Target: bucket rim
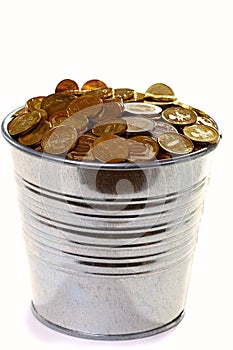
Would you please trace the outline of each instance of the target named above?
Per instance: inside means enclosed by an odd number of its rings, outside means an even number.
[[[125,163],[104,163],[89,161],[80,161],[68,159],[60,156],[56,155],[49,154],[45,152],[40,152],[36,151],[32,148],[23,145],[18,142],[9,134],[7,126],[16,111],[23,107],[23,105],[8,114],[3,120],[1,126],[1,131],[3,136],[8,143],[15,148],[31,156],[43,159],[50,161],[55,162],[66,164],[72,166],[80,166],[83,168],[89,168],[100,169],[98,168],[109,170],[132,170],[148,168],[152,168],[169,165],[176,163],[184,162],[188,160],[193,160],[200,157],[205,155],[213,151],[218,145],[219,141],[215,144],[206,146],[199,150],[192,153],[187,154],[173,157],[168,159],[164,159],[160,160],[156,159],[149,161],[145,162]]]

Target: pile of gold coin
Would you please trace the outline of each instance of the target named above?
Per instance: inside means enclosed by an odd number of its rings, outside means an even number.
[[[85,82],[80,89],[78,84],[74,80],[66,79],[58,83],[53,94],[46,96],[39,96],[31,98],[27,101],[24,107],[16,111],[8,125],[8,133],[21,144],[32,148],[36,151],[64,157],[76,161],[87,161],[108,163],[129,162],[143,162],[155,159],[163,160],[176,156],[192,153],[219,142],[220,134],[216,122],[204,112],[178,101],[172,89],[164,83],[156,83],[149,87],[144,93],[138,92],[131,88],[111,88],[100,80],[95,79]]]

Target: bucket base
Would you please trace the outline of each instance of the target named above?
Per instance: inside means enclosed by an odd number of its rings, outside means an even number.
[[[107,335],[86,333],[68,329],[52,323],[44,318],[40,315],[38,313],[32,301],[32,307],[31,307],[33,315],[42,323],[48,327],[58,332],[68,335],[81,338],[96,340],[116,341],[125,340],[130,340],[144,338],[152,336],[169,330],[174,327],[180,323],[184,316],[184,310],[175,319],[163,326],[158,328],[143,332],[127,334],[111,334]]]

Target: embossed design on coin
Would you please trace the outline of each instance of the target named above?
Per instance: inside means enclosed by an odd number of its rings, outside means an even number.
[[[65,93],[54,93],[45,97],[41,104],[41,108],[46,110],[46,111],[48,114],[48,116],[62,110],[66,110],[68,106],[71,101],[77,98],[76,96],[71,94]]]
[[[74,148],[76,144],[78,139],[78,135],[76,129],[69,126],[60,126],[53,128],[46,132],[43,137],[42,139],[42,143],[41,144],[45,152],[56,155],[62,154],[66,153],[70,151]]]
[[[58,116],[54,116],[51,120],[51,123],[53,127],[57,126],[63,123],[68,117],[66,116],[62,116],[56,115]]]
[[[136,136],[129,139],[128,140],[129,146],[130,148],[128,160],[131,162],[139,162],[148,161],[154,159],[157,155],[159,151],[159,147],[157,143],[157,142],[150,137],[147,136],[143,136],[139,135],[141,136]]]
[[[96,159],[104,163],[115,163],[122,162],[126,160],[127,160],[129,153],[129,145],[127,141],[123,138],[119,136],[115,135],[105,135],[100,137],[94,142],[93,147],[93,154]]]
[[[97,96],[88,95],[84,95],[80,97],[79,97],[72,101],[70,103],[67,108],[68,114],[71,115],[82,110],[83,110],[83,115],[85,115],[88,117],[93,117],[97,115],[101,111],[103,107],[103,103],[101,98]]]
[[[110,88],[103,81],[96,79],[87,81],[80,91],[78,85],[74,80],[64,79],[58,83],[54,93],[47,96],[38,96],[30,98],[23,107],[13,112],[8,127],[9,134],[17,141],[26,146],[31,147],[36,151],[41,152],[47,143],[46,153],[65,155],[69,160],[92,161],[100,160],[101,156],[94,156],[91,143],[103,140],[108,141],[108,145],[116,146],[117,150],[107,150],[102,144],[101,149],[102,155],[102,161],[107,162],[112,152],[116,152],[112,162],[121,161],[132,162],[136,161],[143,162],[156,158],[162,160],[170,158],[174,155],[184,154],[192,152],[198,152],[204,148],[208,149],[218,142],[221,136],[215,121],[203,111],[178,101],[173,91],[167,84],[157,83],[150,86],[145,93],[137,92],[133,89],[127,88]],[[126,158],[124,151],[121,156],[117,152],[121,150],[119,136],[122,144],[123,139],[127,144],[129,154]],[[58,127],[65,127],[63,137],[61,128],[56,131]],[[51,136],[51,144],[47,139]],[[67,140],[70,132],[70,141]],[[85,142],[90,139],[90,143]]]
[[[176,106],[180,106],[187,109],[190,109],[197,113],[198,117],[200,114],[200,116],[204,116],[207,114],[203,111],[201,111],[201,110],[186,104],[179,101],[175,101],[174,103]]]
[[[154,121],[154,128],[151,132],[152,136],[157,139],[158,137],[164,133],[170,132],[174,132],[178,133],[177,129],[172,125],[166,122],[160,121]]]
[[[162,149],[170,153],[176,155],[174,154],[180,155],[189,153],[193,151],[194,146],[191,140],[185,136],[178,133],[168,132],[170,133],[165,133],[159,136],[158,138],[158,142]]]
[[[76,129],[78,133],[83,132],[85,132],[87,129],[89,121],[87,117],[81,113],[83,112],[81,111],[74,114],[67,118],[63,121],[63,125],[64,125],[72,127]]]
[[[118,118],[122,115],[124,108],[123,104],[118,102],[112,102],[108,103],[104,103],[102,111],[95,117],[91,120],[96,123],[100,123],[113,119]]]
[[[140,133],[151,132],[154,128],[154,123],[153,121],[146,118],[136,117],[124,117],[121,119],[124,119],[127,123],[127,133],[132,134],[136,133]]]
[[[162,113],[162,117],[168,122],[178,125],[187,125],[195,123],[197,119],[197,114],[193,110],[184,108],[179,106],[175,106],[165,109]]]
[[[200,124],[209,126],[214,128],[218,130],[218,127],[216,123],[212,118],[207,115],[198,115],[197,118],[196,124]]]
[[[140,135],[132,137],[128,140],[132,140],[145,144],[150,144],[152,147],[154,152],[157,154],[159,150],[159,147],[156,141],[151,137],[143,135]]]
[[[8,129],[9,133],[11,136],[22,135],[28,132],[36,126],[40,121],[42,117],[40,112],[36,111],[32,111],[15,117],[8,125]]]
[[[219,137],[219,132],[214,128],[210,126],[206,125],[199,124],[195,124],[193,125],[184,127],[184,131],[183,129],[184,134],[192,140],[198,142],[204,142],[211,143],[213,144],[218,142],[220,135]]]
[[[52,124],[52,120],[55,119],[55,121],[58,117],[58,119],[61,118],[66,118],[68,117],[68,113],[67,110],[62,110],[58,111],[54,113],[49,116],[49,120]]]
[[[42,119],[38,125],[32,131],[28,133],[23,136],[21,136],[18,138],[18,142],[26,146],[35,146],[39,145],[41,141],[44,134],[50,129],[50,123]]]
[[[108,120],[99,124],[96,124],[92,129],[92,133],[97,136],[99,136],[107,134],[116,135],[120,135],[124,133],[125,132],[127,128],[127,124],[125,120],[116,118],[117,119],[114,119]]]

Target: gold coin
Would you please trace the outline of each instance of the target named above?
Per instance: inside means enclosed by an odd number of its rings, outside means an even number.
[[[149,93],[145,93],[145,99],[148,99],[156,102],[157,101],[163,103],[168,103],[176,101],[177,98],[175,96],[163,95],[154,95]]]
[[[74,147],[74,151],[81,152],[81,154],[84,150],[86,152],[88,151],[92,148],[94,141],[97,140],[97,137],[93,135],[89,134],[85,134],[83,135],[82,135],[78,138],[78,142],[75,148]]]
[[[95,117],[91,120],[96,123],[101,123],[112,119],[119,118],[122,114],[124,110],[124,107],[122,103],[114,102],[112,102],[108,103],[104,103],[102,111]]]
[[[69,126],[65,126],[63,125],[51,129],[47,131],[44,135],[42,139],[41,144],[45,152],[56,155],[63,154],[69,152],[74,148],[76,144],[78,139],[78,135],[76,129]]]
[[[154,128],[154,122],[151,120],[146,118],[136,117],[124,117],[121,119],[124,119],[127,123],[127,128],[126,132],[130,134],[137,134],[151,132]]]
[[[136,102],[143,102],[145,97],[145,94],[143,93],[138,92],[134,91],[133,97],[129,99],[127,99],[127,103]]]
[[[43,109],[38,109],[35,111],[41,114],[41,118],[45,120],[48,120],[48,116],[47,112]]]
[[[80,90],[68,90],[64,93],[68,93],[76,96],[77,97],[84,95],[90,92],[89,90],[84,90],[86,91]]]
[[[92,133],[97,136],[100,136],[108,134],[109,135],[119,135],[123,134],[126,130],[127,129],[127,125],[126,120],[118,118],[120,119],[115,118],[115,119],[108,120],[102,123],[98,124],[95,125],[92,129]]]
[[[87,95],[83,95],[70,102],[70,103],[67,108],[68,114],[71,115],[80,111],[83,110],[82,114],[88,117],[92,117],[97,115],[101,111],[103,107],[103,103],[101,98],[97,96]]]
[[[176,101],[176,98],[173,91],[170,87],[165,84],[161,83],[156,83],[158,84],[154,84],[147,89],[145,95],[145,99],[147,102],[154,103],[161,106],[165,106],[171,104],[175,101]]]
[[[45,110],[48,114],[48,116],[50,116],[55,113],[62,110],[66,110],[69,104],[72,100],[77,99],[77,97],[71,94],[67,93],[54,93],[45,97],[41,104],[41,108]]]
[[[116,88],[118,89],[114,89],[113,92],[114,97],[120,97],[124,100],[126,100],[131,99],[134,95],[134,91],[133,89],[125,88]]]
[[[197,119],[197,114],[193,110],[181,107],[182,106],[175,106],[167,108],[162,112],[162,117],[168,122],[172,124],[179,125],[187,125],[195,123]]]
[[[96,159],[104,163],[115,163],[122,162],[126,160],[127,160],[129,153],[129,145],[127,141],[123,138],[116,135],[105,135],[100,137],[94,142],[93,147],[93,154]]]
[[[56,94],[58,92],[64,92],[74,90],[79,90],[79,86],[78,85],[74,80],[69,79],[65,79],[61,81],[57,84],[57,85],[55,89]]]
[[[66,118],[68,117],[68,113],[67,110],[62,110],[58,111],[54,113],[49,116],[49,120],[52,124],[52,120],[58,118]]]
[[[203,143],[209,143],[214,144],[218,142],[220,136],[219,135],[218,131],[214,128],[210,126],[206,125],[198,124],[192,124],[194,125],[186,126],[185,126],[183,130],[184,134],[192,140],[198,142]]]
[[[146,96],[144,100],[146,103],[158,106],[162,106],[160,107],[165,108],[169,106],[174,104],[175,98],[174,99],[166,100],[167,101],[153,99],[153,97],[151,100],[151,97]]]
[[[152,146],[141,143],[130,139],[128,139],[129,149],[129,155],[127,159],[130,162],[147,161],[149,155],[149,161],[151,157],[151,151],[153,150]],[[153,156],[152,154],[152,158],[153,160]]]
[[[48,116],[46,111],[42,109],[39,109],[30,111],[25,108],[21,109],[22,110],[15,112],[17,113],[13,115],[17,116],[15,115],[21,115],[33,112],[36,112],[40,114],[42,119],[47,120],[48,120]],[[24,110],[24,114],[23,112]]]
[[[149,104],[142,102],[128,103],[128,102],[124,104],[124,108],[125,112],[126,112],[133,115],[137,115],[144,116],[148,118],[153,118],[153,119],[157,118],[160,119],[160,113],[162,112],[162,108],[158,106]]]
[[[113,119],[112,118],[111,116],[105,114],[104,108],[102,108],[102,111],[94,117],[90,118],[92,122],[96,124],[100,124],[108,121],[109,120]]]
[[[171,124],[167,123],[168,122],[158,121],[154,121],[154,128],[151,132],[152,136],[156,138],[156,139],[161,135],[164,133],[170,132],[174,132],[178,133],[177,129]]]
[[[50,123],[42,119],[38,125],[31,131],[23,136],[21,136],[18,138],[18,142],[26,146],[37,146],[41,141],[44,134],[50,129]]]
[[[205,117],[206,113],[202,111],[201,110],[186,104],[178,101],[177,100],[174,104],[178,106],[180,106],[187,109],[190,109],[196,112],[197,114],[198,115],[202,115],[200,116],[204,115]]]
[[[42,117],[41,118],[41,113],[37,111],[33,111],[15,117],[8,125],[8,131],[11,136],[23,135],[33,129],[40,121]]]
[[[51,119],[51,123],[53,127],[57,126],[63,123],[68,117],[66,116],[61,116],[57,115],[56,117],[56,115]]]
[[[151,94],[153,96],[168,96],[170,97],[175,95],[172,89],[167,85],[163,83],[158,83],[151,85],[146,91],[147,94]]]
[[[96,96],[102,99],[106,99],[112,96],[113,92],[113,89],[111,88],[105,87],[107,88],[100,88],[93,90],[91,90],[86,92],[87,94],[92,96]]]
[[[83,116],[82,111],[75,113],[69,117],[67,118],[63,121],[63,125],[69,126],[74,128],[76,129],[78,133],[83,132],[86,130],[89,122],[88,118],[84,115]]]
[[[90,80],[83,84],[80,90],[78,85],[74,80],[64,79],[58,83],[53,94],[46,96],[38,96],[28,99],[24,107],[15,111],[8,125],[9,134],[18,139],[19,143],[31,147],[39,152],[45,151],[52,154],[57,155],[66,153],[67,159],[82,161],[120,162],[125,161],[133,162],[148,161],[156,158],[161,160],[170,158],[174,155],[179,155],[197,151],[210,144],[216,144],[221,137],[215,120],[201,110],[178,101],[173,91],[167,84],[157,83],[150,86],[145,93],[137,92],[133,89],[127,88],[110,88],[103,81],[96,79]],[[94,153],[94,143],[97,148]],[[162,115],[163,121],[160,120]]]
[[[216,123],[210,116],[206,115],[198,115],[197,118],[196,124],[200,124],[209,126],[214,128],[218,130],[218,127]]]
[[[122,103],[123,101],[123,99],[119,96],[117,97],[112,97],[104,99],[103,98],[103,103],[108,103],[117,102]]]
[[[67,156],[68,159],[78,161],[93,161],[95,159],[91,151],[90,151],[86,154],[81,154],[75,151],[72,151],[68,153]]]
[[[93,135],[89,135],[86,134],[82,135],[78,138],[78,142],[73,151],[67,154],[67,158],[69,159],[83,161],[89,161],[94,160],[94,157],[92,153],[92,148],[94,141],[98,138]]]
[[[94,80],[90,80],[84,83],[81,89],[82,90],[92,90],[100,88],[107,88],[107,86],[103,81],[96,79],[92,79]]]
[[[41,104],[45,97],[46,96],[37,96],[32,98],[27,101],[25,106],[28,111],[39,110],[41,109]]]
[[[158,142],[161,148],[167,152],[171,154],[178,155],[187,154],[193,151],[194,147],[194,146],[191,140],[187,137],[178,133],[172,132],[168,132],[170,133],[165,133],[159,136],[158,138]]]
[[[128,138],[129,146],[129,150],[130,148],[128,160],[131,162],[146,161],[148,161],[154,159],[157,155],[159,151],[159,147],[156,141],[154,140],[150,137],[140,135],[142,136],[136,136],[129,139]]]
[[[29,112],[27,108],[25,107],[19,109],[15,111],[14,112],[13,117],[21,115],[23,115]]]
[[[139,135],[137,136],[131,137],[130,140],[132,140],[145,144],[150,144],[153,148],[154,152],[157,154],[159,150],[159,147],[156,141],[152,138],[148,136],[143,135]]]
[[[197,115],[197,117],[196,124],[200,124],[210,126],[218,130],[218,126],[216,122],[215,122],[213,118],[212,118],[203,111],[201,110],[186,104],[179,102],[175,102],[175,106],[176,105],[180,106],[184,108],[193,110]]]

